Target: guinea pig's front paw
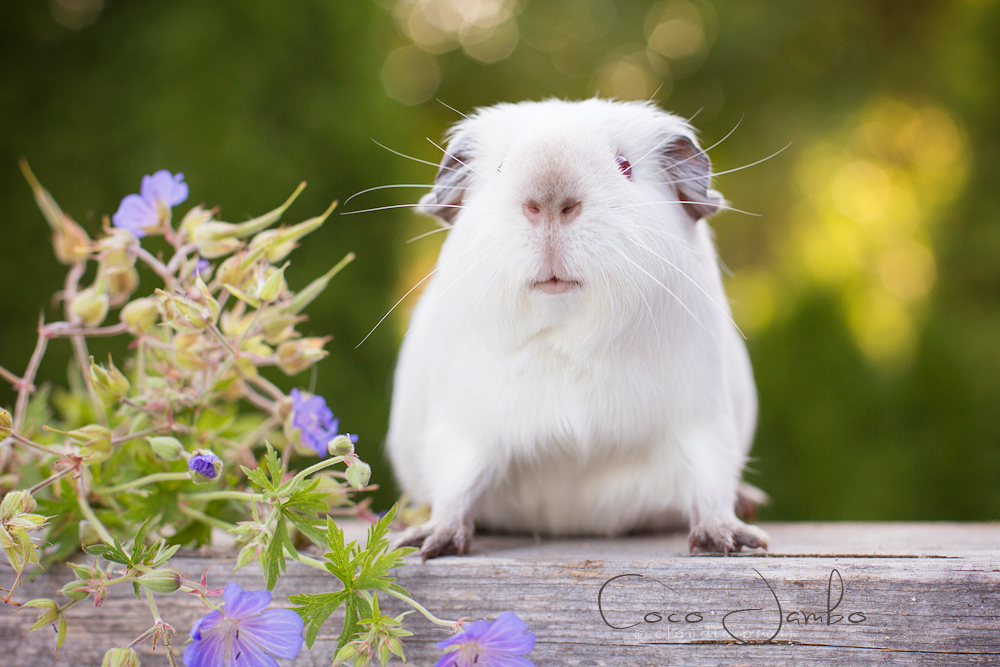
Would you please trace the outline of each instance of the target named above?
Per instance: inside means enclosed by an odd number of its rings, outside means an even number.
[[[463,523],[436,523],[432,520],[426,523],[408,528],[395,541],[395,546],[415,546],[420,548],[420,553],[423,560],[445,555],[463,555],[471,542],[473,527]]]
[[[745,524],[734,516],[729,517],[715,515],[701,520],[691,531],[689,539],[689,548],[692,554],[697,551],[710,552],[720,552],[726,555],[734,551],[739,551],[743,547],[767,549],[768,539],[766,532],[756,526]]]

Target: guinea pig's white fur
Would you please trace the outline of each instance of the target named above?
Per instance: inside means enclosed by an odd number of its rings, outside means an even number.
[[[398,543],[421,545],[424,557],[465,551],[476,521],[487,528],[563,535],[620,533],[690,524],[692,549],[729,552],[742,546],[766,546],[767,534],[738,520],[733,510],[755,426],[756,393],[746,347],[729,314],[711,231],[705,219],[723,199],[709,187],[710,165],[687,122],[650,104],[592,99],[579,102],[552,100],[485,107],[453,127],[433,191],[422,197],[420,208],[451,226],[433,275],[415,310],[401,349],[396,373],[387,449],[400,484],[416,501],[431,503],[431,521],[407,530]]]

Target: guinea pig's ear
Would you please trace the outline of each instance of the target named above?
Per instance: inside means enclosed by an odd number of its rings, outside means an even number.
[[[435,216],[446,226],[452,225],[455,217],[461,209],[465,191],[469,183],[471,171],[468,165],[469,158],[453,140],[443,158],[436,176],[433,189],[421,198],[416,210],[421,213]]]
[[[711,164],[709,157],[692,139],[679,133],[672,138],[660,152],[660,160],[667,176],[666,184],[673,186],[684,209],[693,221],[698,221],[715,213],[725,202],[721,194],[710,188]]]

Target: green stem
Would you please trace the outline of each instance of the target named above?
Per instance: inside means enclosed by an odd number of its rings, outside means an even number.
[[[163,481],[182,481],[191,479],[187,472],[164,472],[162,473],[154,473],[138,479],[111,487],[102,487],[94,488],[93,493],[100,495],[108,495],[153,483]]]
[[[239,358],[240,354],[239,352],[219,329],[216,324],[210,322],[208,328],[210,329],[229,351],[234,358]]]
[[[251,322],[246,328],[241,335],[236,348],[241,350],[246,340],[249,336],[251,332],[257,324],[261,316],[264,307],[263,303],[256,311],[254,317]]]
[[[61,458],[65,457],[64,454],[45,446],[35,443],[29,439],[17,433],[13,432],[10,435],[11,438],[24,445],[42,452]]]
[[[162,620],[159,614],[153,595],[148,589],[144,589],[150,606],[150,608],[154,618],[154,624]]]
[[[97,517],[90,506],[85,497],[85,491],[81,487],[78,492],[78,504],[85,518],[90,521],[104,542],[109,545],[114,545],[114,540],[103,524]]]
[[[286,547],[285,551],[290,557],[295,558],[304,564],[314,568],[319,569],[325,572],[329,572],[323,562],[315,558],[301,554],[291,554]]]
[[[290,488],[294,488],[306,477],[321,470],[343,462],[346,458],[343,456],[338,456],[327,459],[325,459],[301,471],[292,479]]]
[[[28,492],[33,495],[38,491],[54,483],[60,479],[73,473],[76,471],[76,467],[69,467],[56,473],[36,484],[29,489]]]
[[[137,646],[147,639],[155,633],[157,629],[155,625],[154,626],[146,630],[128,645],[124,648],[133,648]]]
[[[410,605],[429,620],[434,623],[441,626],[452,628],[457,624],[457,621],[451,621],[439,619],[417,602],[408,596],[391,589],[382,589],[387,593],[403,601]]]
[[[131,434],[116,437],[112,439],[112,445],[115,446],[122,444],[131,440],[141,438],[151,434],[162,432],[164,429],[169,430],[169,427],[161,427],[159,428],[151,428]]]
[[[194,493],[187,493],[181,494],[181,499],[189,501],[205,501],[229,499],[231,500],[260,501],[264,499],[263,495],[240,491],[228,490]]]
[[[235,525],[216,518],[184,505],[178,505],[178,508],[182,513],[203,523],[228,531],[235,529]]]

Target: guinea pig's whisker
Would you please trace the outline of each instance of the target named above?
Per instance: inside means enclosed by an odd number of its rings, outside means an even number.
[[[474,262],[461,274],[451,283],[440,292],[436,296],[433,301],[429,302],[432,304],[435,303],[452,287],[456,284],[487,257],[485,254]]]
[[[459,257],[471,251],[471,249],[457,254],[453,258],[431,270],[425,277],[418,282],[395,303],[364,338],[358,344],[355,348],[356,349],[362,345],[403,300],[417,288],[439,270],[454,261]]]
[[[436,184],[388,184],[365,189],[354,194],[344,200],[343,205],[345,205],[353,199],[363,194],[374,191],[386,189],[403,188],[434,188]],[[436,186],[440,188],[453,186]]]
[[[436,101],[440,103],[441,105],[459,115],[468,120],[470,117],[458,110],[444,102],[440,98],[436,98]]]
[[[740,171],[755,166],[775,157],[791,146],[790,142],[777,151],[766,157],[742,166],[726,170],[712,173],[711,176],[714,177]],[[666,185],[685,182],[700,180],[705,176],[700,176],[665,182]]]
[[[712,202],[689,200],[673,200],[669,201],[645,202],[614,207],[618,209],[652,205],[669,204],[703,204],[712,206],[720,210],[728,210],[754,217],[762,217],[762,214],[747,211],[728,206],[722,205]]]
[[[661,237],[673,242],[680,247],[686,252],[696,255],[718,258],[716,253],[702,251],[696,249],[685,239],[679,236],[671,234],[660,228],[648,227],[641,227],[636,227],[636,229],[650,232],[656,234]]]
[[[468,164],[436,143],[428,137],[425,137],[432,145],[441,150],[444,155],[452,159],[486,180],[492,183],[492,179],[484,176],[484,175],[473,168]]]
[[[441,227],[419,235],[408,240],[404,243],[408,244],[434,234],[445,231],[450,231],[451,227]]]
[[[456,171],[456,169],[450,168],[443,165],[411,156],[395,150],[384,145],[372,138],[372,141],[382,148],[398,156],[420,163],[435,167],[447,171]]]
[[[341,215],[348,215],[378,211],[390,209],[405,208],[411,208],[420,206],[419,201],[418,203],[408,204],[389,205],[352,211],[344,211],[339,214]],[[435,208],[464,208],[464,206],[460,205],[434,204]]]
[[[626,274],[625,277],[634,285],[642,300],[649,314],[651,322],[657,342],[657,348],[659,352],[661,371],[661,381],[665,376],[665,366],[663,356],[663,347],[655,317],[651,308],[638,282]]]
[[[729,132],[721,139],[701,152],[707,153],[715,148],[731,136],[738,128],[746,115],[744,114]],[[655,146],[638,160],[632,164],[633,168],[652,153],[674,138],[674,135],[671,135]],[[674,168],[691,160],[701,154],[697,152],[686,158],[671,164],[669,168]],[[689,122],[702,111],[700,109],[687,121]]]
[[[616,247],[615,250],[625,258],[628,262],[632,264],[641,271],[662,288],[671,296],[675,299],[678,303],[706,333],[711,333],[689,307],[681,300],[679,296],[640,265],[629,257],[626,253]]]
[[[726,309],[721,306],[700,284],[678,266],[674,263],[640,242],[630,238],[634,244],[650,253],[678,272],[706,296],[709,300],[733,325],[744,339],[746,339],[745,335],[733,319]]]
[[[633,169],[647,157],[655,151],[660,148],[675,137],[677,135],[669,135],[639,158],[639,159],[631,163]]]

